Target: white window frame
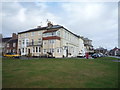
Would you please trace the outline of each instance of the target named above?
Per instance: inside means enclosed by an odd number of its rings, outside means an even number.
[[[34,36],[35,32],[31,32],[31,36]]]
[[[34,46],[32,51],[33,51],[34,54],[35,50],[35,48]]]
[[[38,35],[42,35],[41,30],[40,32],[39,30]]]
[[[22,40],[22,44],[24,45],[25,44],[25,40]]]
[[[9,43],[8,42],[7,47],[9,47]]]
[[[38,47],[36,47],[36,52],[38,52]]]
[[[16,45],[16,43],[13,43],[13,47],[17,46]]]
[[[23,47],[22,49],[22,53],[26,52],[25,51]]]
[[[46,53],[46,49],[44,49],[44,53]]]
[[[39,46],[38,48],[38,52],[41,52],[41,48]]]

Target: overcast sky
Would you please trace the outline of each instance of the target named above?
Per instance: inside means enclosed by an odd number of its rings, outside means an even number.
[[[92,40],[93,40],[93,46],[96,48],[100,46],[101,46],[108,49],[115,48],[113,47],[118,46],[118,3],[116,2],[91,2],[64,2],[66,3],[60,2],[10,2],[5,2],[3,3],[2,4],[2,12],[0,12],[0,17],[2,14],[2,33],[4,37],[12,36],[10,35],[14,32],[15,33],[31,29],[32,28],[34,28],[39,25],[45,26],[47,25],[46,22],[47,19],[51,21],[54,24],[58,24],[63,26],[74,33],[78,35],[86,37]]]

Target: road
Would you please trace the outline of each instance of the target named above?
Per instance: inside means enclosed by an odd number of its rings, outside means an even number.
[[[120,57],[116,56],[109,56],[107,57],[112,57],[120,59]]]

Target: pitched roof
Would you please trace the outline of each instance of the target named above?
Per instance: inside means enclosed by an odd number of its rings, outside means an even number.
[[[45,30],[57,29],[64,28],[64,29],[77,37],[79,37],[79,36],[73,33],[67,29],[60,25],[54,25],[51,27],[47,27],[49,26],[44,27],[36,28],[25,31],[22,32],[18,32],[18,34],[22,34],[23,33],[36,31]]]
[[[58,30],[59,29],[55,29],[51,30],[48,30],[42,33],[45,33],[54,32]]]
[[[11,37],[5,37],[7,38],[2,38],[2,42],[6,42],[11,39],[13,38]]]
[[[21,32],[18,32],[18,34],[22,34],[23,33],[36,31],[45,30],[48,28],[46,27],[42,27],[40,28],[36,28],[25,31]]]
[[[16,43],[18,40],[19,39],[11,39],[6,43]]]
[[[83,40],[88,41],[93,41],[87,38],[83,38]]]

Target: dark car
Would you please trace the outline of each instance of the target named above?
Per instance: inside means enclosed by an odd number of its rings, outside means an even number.
[[[98,53],[96,53],[92,55],[92,58],[97,58],[102,56]]]

